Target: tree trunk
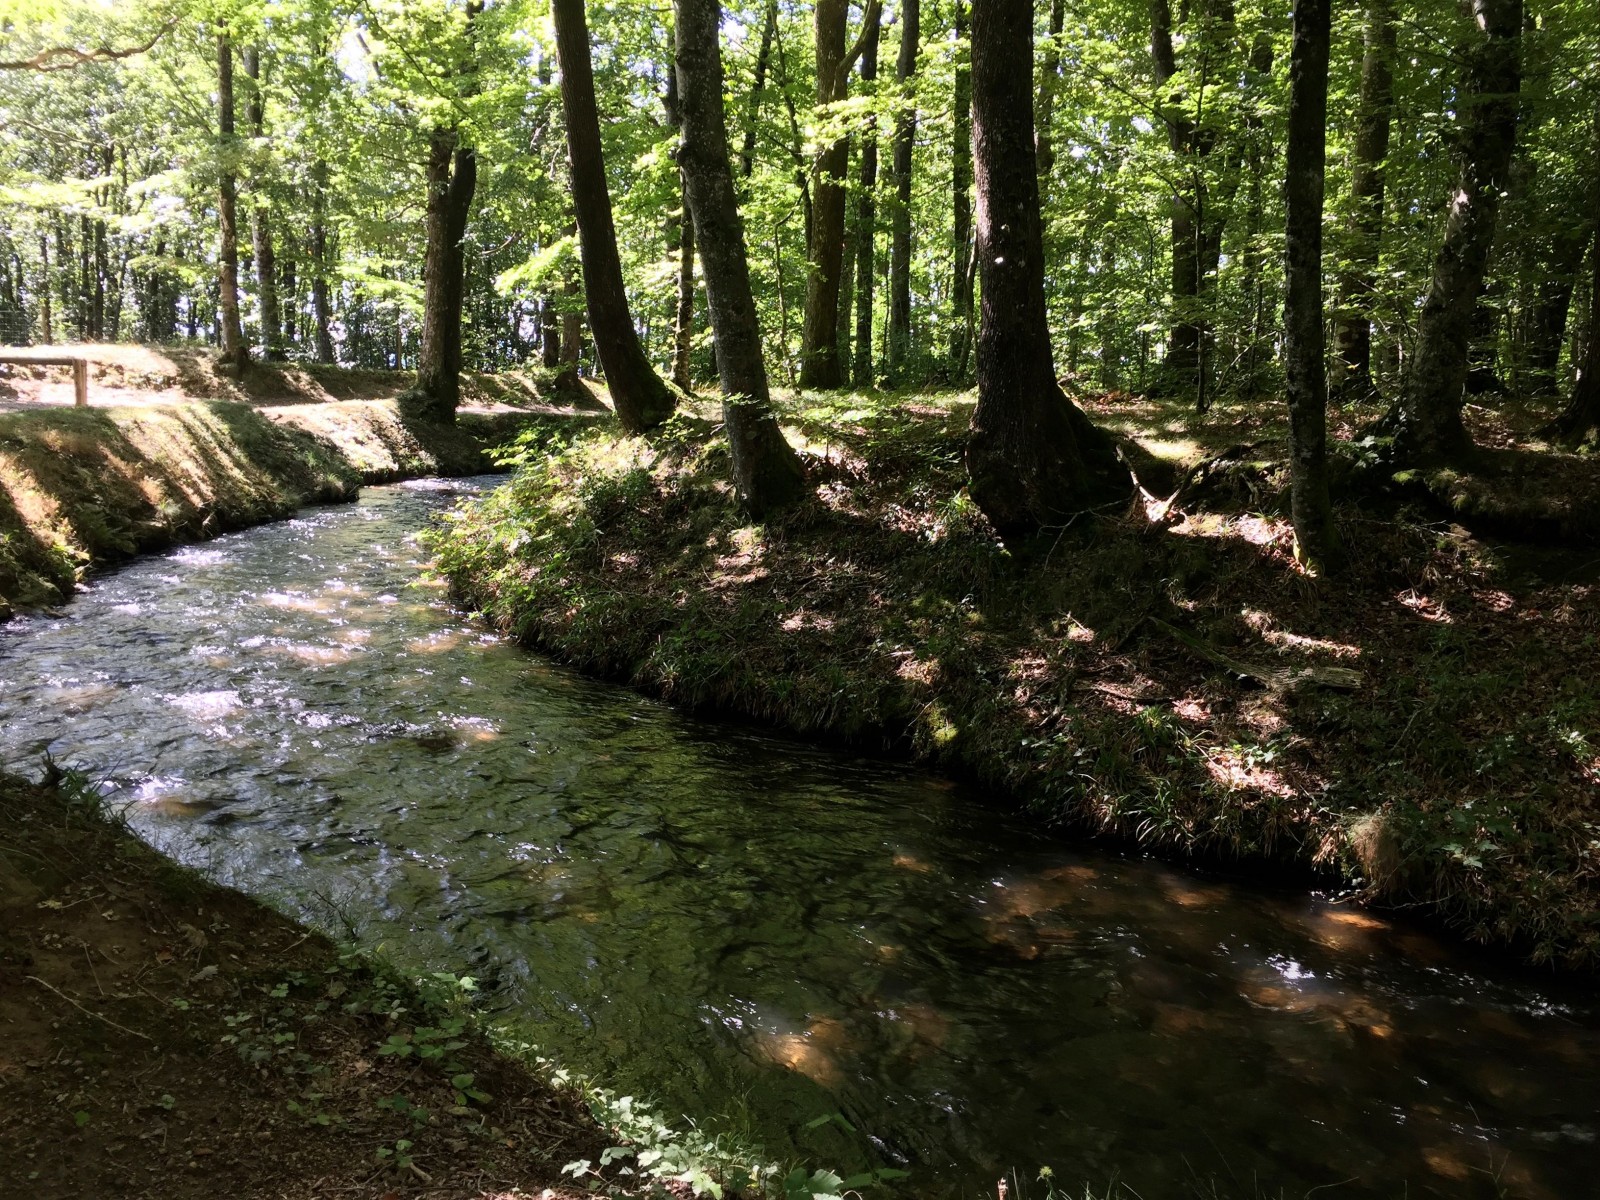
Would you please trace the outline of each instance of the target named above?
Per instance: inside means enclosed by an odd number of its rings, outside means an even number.
[[[1333,560],[1334,542],[1326,459],[1327,382],[1322,297],[1322,225],[1324,201],[1328,77],[1331,15],[1330,0],[1294,0],[1285,191],[1286,219],[1285,244],[1285,348],[1290,430],[1291,508],[1298,559],[1310,574],[1322,574]]]
[[[314,358],[317,363],[331,364],[335,362],[335,353],[331,335],[331,305],[330,301],[327,220],[327,200],[328,172],[326,163],[320,160],[314,164],[312,171],[312,221],[309,244],[313,274],[311,284],[312,316],[314,332]]]
[[[1372,376],[1372,311],[1385,208],[1386,165],[1393,108],[1393,72],[1397,27],[1393,0],[1367,0],[1360,96],[1351,170],[1351,210],[1345,226],[1350,243],[1343,257],[1347,267],[1340,272],[1334,338],[1333,390],[1342,401],[1366,399],[1377,395]]]
[[[553,294],[547,294],[540,300],[540,332],[541,366],[552,371],[558,369],[562,361],[561,315],[559,311]]]
[[[1597,227],[1593,247],[1586,334],[1580,372],[1569,403],[1553,425],[1552,431],[1570,445],[1589,445],[1600,450],[1600,227]],[[1596,109],[1594,125],[1594,154],[1590,210],[1600,222],[1600,108]]]
[[[261,335],[264,356],[267,361],[281,361],[285,358],[282,322],[270,212],[263,195],[257,195],[252,206],[252,236],[260,313]],[[251,46],[242,51],[243,69],[251,82],[247,111],[253,137],[259,142],[265,139],[264,100],[261,84],[260,46]]]
[[[843,182],[847,160],[847,142],[841,138],[823,147],[816,158],[808,274],[802,334],[800,385],[815,388],[838,388],[844,381],[837,351],[837,316],[844,237],[845,193]],[[838,85],[844,63],[848,0],[815,0],[816,97],[819,109],[843,98],[843,88]]]
[[[1518,394],[1536,397],[1555,396],[1559,391],[1558,367],[1577,277],[1581,273],[1588,241],[1596,233],[1592,219],[1587,225],[1573,223],[1555,232],[1547,254],[1537,265],[1532,302],[1525,313],[1518,335],[1518,359],[1520,371]]]
[[[763,21],[762,34],[754,69],[754,75],[746,110],[746,125],[740,157],[742,178],[749,179],[753,172],[761,103],[765,86],[765,80],[778,21],[778,0],[768,0]]]
[[[851,374],[855,387],[870,387],[874,382],[873,346],[876,263],[876,235],[877,227],[875,206],[878,164],[878,142],[875,118],[869,117],[862,139],[859,176],[860,193],[856,211],[855,249],[856,253],[855,340]],[[879,14],[874,12],[867,29],[860,70],[864,90],[871,91],[877,79],[881,25]]]
[[[971,205],[973,174],[971,136],[971,84],[970,57],[959,50],[955,66],[953,94],[952,197],[953,204],[952,287],[953,304],[950,360],[953,381],[959,383],[965,376],[970,352],[973,306],[973,251]],[[966,0],[954,0],[954,27],[958,43],[966,38],[968,31],[968,8]]]
[[[1117,460],[1112,442],[1069,401],[1056,382],[1045,306],[1043,252],[1034,143],[1032,79],[1032,8],[1030,0],[983,0],[974,7],[972,29],[973,120],[978,202],[978,255],[982,280],[981,320],[978,341],[978,401],[965,450],[972,498],[1003,535],[1069,521],[1076,513],[1129,494],[1129,477]]]
[[[684,393],[691,392],[691,370],[694,327],[694,305],[695,283],[694,277],[695,245],[693,216],[689,205],[686,184],[680,188],[682,208],[679,232],[679,263],[673,347],[673,382]]]
[[[745,508],[758,519],[798,499],[805,491],[805,474],[799,459],[785,440],[771,410],[767,376],[762,358],[760,330],[749,279],[743,227],[738,210],[728,152],[720,45],[721,7],[718,0],[676,0],[676,63],[681,141],[679,161],[688,194],[704,270],[735,488]]]
[[[1052,0],[1048,30],[1049,38],[1042,60],[1038,89],[1035,142],[1037,165],[1041,183],[1041,203],[1055,160],[1055,156],[1051,134],[1055,93],[1060,77],[1061,42],[1064,26],[1065,9],[1064,0]]]
[[[241,379],[249,362],[249,351],[244,339],[240,317],[238,283],[237,192],[235,171],[236,143],[232,48],[228,35],[220,33],[217,42],[219,141],[219,216],[220,238],[218,285],[221,326],[221,349],[223,362]]]
[[[628,433],[640,433],[658,426],[674,413],[675,397],[644,354],[634,325],[623,280],[605,172],[583,0],[552,0],[568,146],[573,198],[578,220],[585,295],[590,328],[619,422]]]
[[[892,214],[888,348],[888,372],[892,381],[900,382],[911,348],[911,310],[910,287],[912,242],[911,233],[912,173],[917,117],[912,87],[920,41],[920,0],[902,0],[900,42],[896,74],[900,106],[894,135],[893,164],[896,198]]]
[[[424,273],[424,310],[415,386],[402,397],[409,414],[427,421],[453,425],[460,399],[460,377],[462,366],[462,312],[464,289],[464,251],[462,243],[476,186],[477,167],[475,151],[460,144],[456,130],[437,126],[430,135],[426,176],[428,189]]]
[[[41,282],[39,290],[40,297],[42,333],[44,344],[54,344],[54,322],[52,306],[52,289],[53,281],[51,277],[49,239],[47,233],[41,232],[39,238],[41,265]]]
[[[1471,448],[1461,417],[1474,315],[1494,240],[1500,192],[1507,184],[1515,143],[1520,85],[1520,48],[1523,0],[1472,0],[1478,37],[1468,53],[1462,96],[1460,163],[1444,234],[1420,316],[1415,351],[1400,400],[1390,409],[1389,422],[1395,433],[1395,456],[1403,461],[1432,462],[1460,456]]]

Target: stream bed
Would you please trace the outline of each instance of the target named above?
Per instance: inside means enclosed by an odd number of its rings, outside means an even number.
[[[1365,911],[1050,840],[979,793],[913,770],[692,717],[529,656],[450,608],[439,584],[423,581],[414,533],[436,512],[492,480],[369,488],[359,502],[142,560],[101,578],[62,611],[0,626],[0,763],[37,776],[44,752],[89,770],[143,838],[172,856],[417,967],[480,977],[491,1004],[557,1059],[660,1106],[813,1165],[905,1167],[917,1195],[979,1196],[1012,1170],[1025,1184],[1047,1163],[1065,1186],[1123,1180],[1143,1197],[1516,1197],[1557,1200],[1600,1195],[1600,1006],[1579,983],[1518,970]]]

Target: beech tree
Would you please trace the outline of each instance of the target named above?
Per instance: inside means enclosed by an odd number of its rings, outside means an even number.
[[[237,215],[237,157],[233,49],[229,34],[224,30],[217,35],[218,152],[218,217],[219,231],[218,280],[222,359],[235,374],[242,376],[249,363],[249,350],[244,338],[240,314]]]
[[[1523,15],[1523,0],[1474,0],[1463,80],[1458,176],[1418,324],[1416,346],[1401,396],[1387,417],[1395,435],[1395,456],[1403,461],[1430,462],[1459,457],[1471,447],[1462,417],[1474,316],[1493,245],[1501,192],[1507,185],[1516,138]]]
[[[773,417],[756,308],[750,284],[743,226],[734,189],[724,111],[724,79],[720,45],[721,7],[719,0],[676,0],[676,77],[681,141],[677,155],[695,224],[705,278],[735,487],[742,503],[753,517],[761,518],[801,497],[805,486],[804,468]]]
[[[589,324],[619,422],[628,432],[638,433],[656,427],[672,415],[677,400],[645,355],[633,324],[617,248],[615,224],[607,185],[583,0],[552,0],[570,164],[573,201],[577,216]]]
[[[888,373],[892,380],[902,377],[911,348],[911,282],[913,154],[917,125],[916,105],[911,86],[915,74],[920,41],[920,0],[902,0],[900,39],[896,71],[900,104],[894,133],[893,168],[895,203],[892,209],[888,346]]]
[[[972,498],[998,530],[1011,535],[1066,521],[1081,511],[1128,496],[1131,479],[1117,459],[1112,441],[1067,398],[1056,379],[1045,307],[1043,247],[1035,153],[1032,83],[1032,7],[1029,0],[978,0],[972,11],[972,119],[977,198],[977,251],[982,295],[977,348],[978,398],[965,450]]]
[[[1290,422],[1291,514],[1295,532],[1297,557],[1313,573],[1327,569],[1334,551],[1326,461],[1327,384],[1322,296],[1322,250],[1331,0],[1294,0],[1286,180],[1285,305],[1286,360]]]

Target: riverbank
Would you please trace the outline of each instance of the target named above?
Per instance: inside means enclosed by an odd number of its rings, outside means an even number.
[[[596,1160],[611,1141],[577,1092],[558,1090],[489,1044],[470,1018],[461,980],[409,981],[342,953],[326,939],[244,896],[176,866],[100,815],[97,798],[70,779],[49,788],[0,775],[0,1021],[6,1033],[0,1049],[0,1194],[46,1200],[97,1196],[137,1198],[401,1196],[460,1197],[543,1195],[559,1200],[580,1194],[560,1169],[574,1159]]]
[[[1511,945],[1530,958],[1588,969],[1600,958],[1600,824],[1592,805],[1600,779],[1600,682],[1573,664],[1594,661],[1600,631],[1594,554],[1491,545],[1428,510],[1340,508],[1339,524],[1351,561],[1337,580],[1311,581],[1295,565],[1259,418],[1219,410],[1201,432],[1178,416],[1156,423],[1132,401],[1102,401],[1092,415],[1138,437],[1154,468],[1193,485],[1169,512],[1153,503],[1058,531],[1028,547],[1003,547],[965,495],[961,457],[970,397],[846,399],[789,407],[790,435],[805,442],[816,500],[768,526],[746,525],[734,507],[721,441],[690,419],[652,443],[596,430],[555,456],[535,452],[512,485],[471,508],[433,542],[456,592],[502,630],[576,665],[694,707],[744,715],[800,732],[901,753],[1015,796],[1047,823],[1111,835],[1174,856],[1227,857],[1314,874],[1365,901],[1438,913],[1475,940]],[[1566,455],[1559,470],[1593,482],[1592,465]]]
[[[478,382],[468,389],[477,409],[462,412],[455,427],[423,426],[403,419],[393,399],[410,381],[410,374],[259,365],[251,370],[246,388],[216,376],[209,355],[161,355],[171,374],[151,374],[154,351],[102,347],[109,361],[95,363],[95,405],[85,410],[39,402],[49,381],[22,378],[8,382],[12,411],[0,411],[0,611],[60,603],[88,570],[142,553],[287,516],[303,505],[351,500],[361,485],[431,475],[464,475],[492,469],[489,452],[539,420],[571,420],[574,414],[540,404],[532,385]]]

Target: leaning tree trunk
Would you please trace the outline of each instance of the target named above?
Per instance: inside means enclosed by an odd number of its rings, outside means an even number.
[[[787,443],[771,411],[767,377],[762,357],[760,328],[750,284],[744,237],[730,166],[723,98],[723,73],[719,41],[722,9],[718,0],[676,0],[676,74],[681,141],[679,160],[696,228],[706,286],[736,491],[747,510],[758,519],[799,498],[805,490],[805,473],[796,452]]]
[[[227,34],[221,33],[217,43],[217,61],[220,171],[218,212],[220,237],[218,282],[221,325],[220,337],[223,362],[241,379],[249,363],[249,350],[244,340],[240,315],[238,283],[237,185],[234,162],[237,157],[232,45]]]
[[[631,434],[657,427],[672,415],[676,402],[672,391],[655,371],[638,340],[623,279],[604,164],[583,0],[552,0],[570,164],[572,193],[577,217],[589,325],[619,422]]]
[[[977,226],[982,298],[977,358],[979,396],[965,452],[973,500],[1004,535],[1069,521],[1077,512],[1126,497],[1131,485],[1109,438],[1066,398],[1055,378],[1045,304],[1044,269],[1032,108],[1032,6],[1030,0],[983,0],[974,6],[972,26],[972,104],[978,202]]]
[[[462,363],[462,312],[464,288],[464,237],[477,177],[476,152],[460,144],[456,130],[437,127],[430,136],[427,176],[428,192],[424,273],[424,315],[415,387],[403,397],[408,413],[425,420],[453,425],[460,398],[460,378]]]
[[[1478,37],[1468,56],[1464,80],[1459,172],[1443,236],[1419,319],[1415,350],[1401,397],[1391,409],[1387,423],[1394,429],[1396,459],[1424,463],[1459,457],[1472,447],[1461,416],[1469,367],[1474,315],[1494,240],[1500,194],[1507,185],[1515,144],[1519,102],[1522,0],[1472,0]]]
[[[891,380],[899,382],[911,349],[911,306],[910,289],[912,244],[911,217],[913,152],[917,121],[914,97],[911,91],[920,41],[920,0],[902,0],[900,42],[897,64],[898,99],[901,106],[894,131],[893,164],[896,198],[892,215],[888,347],[888,372]]]
[[[874,380],[873,354],[874,286],[876,275],[876,221],[875,194],[877,185],[878,143],[875,118],[870,116],[862,135],[859,181],[860,191],[856,212],[855,248],[856,252],[855,339],[851,374],[854,385],[859,388],[871,386]],[[871,91],[877,78],[880,23],[878,13],[872,13],[861,62],[861,79],[865,90]]]
[[[251,206],[253,244],[264,358],[268,361],[281,361],[285,358],[282,318],[270,214],[264,195],[257,195]],[[259,142],[265,139],[265,109],[261,81],[260,46],[249,46],[242,51],[243,68],[251,82],[247,110],[253,137]]]
[[[971,194],[973,179],[971,135],[971,82],[970,59],[959,58],[955,64],[953,94],[952,188],[953,221],[952,290],[953,303],[950,360],[952,380],[958,384],[966,375],[968,359],[971,352],[973,313],[973,256]],[[954,29],[958,42],[966,37],[968,30],[968,6],[964,0],[954,0]]]
[[[1333,388],[1342,400],[1362,400],[1377,394],[1371,372],[1372,312],[1385,206],[1386,163],[1393,106],[1393,69],[1397,27],[1393,0],[1368,0],[1357,127],[1352,156],[1351,196],[1352,208],[1346,227],[1350,243],[1338,281],[1338,312],[1334,329],[1335,354]]]
[[[1291,511],[1298,559],[1311,574],[1326,571],[1335,552],[1326,463],[1327,384],[1322,299],[1322,225],[1324,201],[1327,104],[1331,13],[1329,0],[1294,0],[1285,190],[1286,220],[1285,253],[1285,349],[1290,431]]]

